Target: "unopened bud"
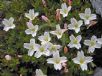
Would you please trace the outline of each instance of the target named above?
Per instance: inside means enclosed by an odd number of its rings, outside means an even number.
[[[11,60],[11,56],[9,55],[5,55],[5,59],[7,60]]]

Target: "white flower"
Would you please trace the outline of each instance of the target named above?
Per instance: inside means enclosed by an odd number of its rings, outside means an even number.
[[[75,30],[75,31],[77,34],[80,30],[80,28],[83,23],[83,21],[81,20],[77,21],[75,18],[71,18],[70,22],[71,20],[71,24],[68,25],[68,29]]]
[[[34,12],[34,9],[30,9],[29,12],[30,13],[25,13],[25,17],[26,17],[31,20],[33,20],[40,14],[38,12]]]
[[[70,38],[71,42],[67,45],[71,48],[76,47],[74,48],[80,49],[81,47],[81,46],[80,42],[82,38],[81,35],[79,35],[76,37],[73,36],[75,35],[71,35]]]
[[[67,29],[61,29],[59,24],[57,25],[56,26],[56,30],[55,31],[51,31],[50,33],[57,36],[58,40],[59,39],[61,38],[63,34]]]
[[[12,17],[8,18],[10,19],[4,19],[2,23],[4,24],[4,29],[2,30],[8,31],[10,29],[14,29],[15,28],[15,24],[12,22],[14,22],[14,18]]]
[[[99,44],[102,44],[102,38],[98,38],[97,41]]]
[[[97,37],[96,36],[92,36],[91,39],[92,40],[85,40],[84,43],[85,45],[89,46],[88,51],[89,53],[93,53],[96,47],[97,48],[101,48],[101,43],[100,45],[97,41]]]
[[[90,21],[96,19],[96,15],[95,14],[91,14],[91,12],[90,8],[86,8],[85,11],[85,13],[81,13],[79,14],[80,18],[84,20],[85,24],[86,25],[90,24]]]
[[[88,56],[86,57],[84,56],[84,52],[83,51],[79,52],[78,50],[77,57],[72,59],[74,63],[81,65],[80,66],[83,71],[86,70],[87,70],[87,64],[93,61],[92,57]]]
[[[44,74],[43,73],[41,69],[36,69],[36,75],[34,76],[48,76]]]
[[[52,64],[54,64],[54,68],[57,70],[61,70],[62,69],[62,65],[61,64],[66,62],[67,60],[67,58],[65,56],[61,57],[60,56],[58,50],[57,52],[53,54],[53,58],[51,58],[47,59],[47,63]]]
[[[71,9],[71,6],[68,7],[66,4],[67,3],[62,3],[60,11],[60,15],[61,14],[64,16],[62,17],[67,17],[68,14]]]
[[[38,47],[39,45],[35,43],[35,39],[30,39],[30,43],[24,43],[24,48],[29,49],[28,54],[30,56],[31,56],[35,53],[34,52],[38,50]]]
[[[50,54],[54,54],[55,52],[60,50],[62,46],[60,45],[55,45],[49,42],[50,43],[47,43],[46,47],[47,45],[49,52],[50,50]]]
[[[40,46],[39,44],[38,49],[35,54],[35,57],[38,58],[42,55],[49,56],[50,54],[49,50],[48,49],[47,45],[42,45]]]
[[[45,44],[49,42],[51,39],[50,34],[49,36],[49,32],[45,32],[44,35],[39,36],[38,38],[41,42],[41,44]]]
[[[25,33],[29,35],[30,34],[34,37],[35,37],[38,30],[38,25],[36,25],[34,26],[31,22],[27,22],[27,26],[28,28],[29,29],[25,30]]]

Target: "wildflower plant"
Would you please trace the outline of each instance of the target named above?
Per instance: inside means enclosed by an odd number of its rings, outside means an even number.
[[[86,32],[83,30],[87,30],[86,31],[90,29],[90,26],[88,29],[83,26],[85,25],[89,26],[91,21],[98,19],[96,14],[91,14],[93,11],[91,13],[90,4],[87,2],[84,3],[88,5],[87,6],[83,6],[78,9],[80,10],[75,9],[74,6],[78,6],[82,3],[81,2],[80,0],[46,0],[22,0],[4,1],[2,0],[2,7],[3,9],[0,8],[4,13],[5,11],[5,18],[3,18],[1,22],[3,29],[4,30],[0,30],[4,35],[0,34],[1,39],[0,50],[0,67],[1,73],[0,71],[0,76],[12,76],[16,75],[25,76],[54,76],[61,76],[58,74],[61,74],[67,76],[82,76],[91,75],[93,72],[93,64],[96,65],[93,63],[93,59],[92,55],[94,54],[94,51],[96,51],[102,47],[102,38],[100,38],[94,35],[90,34],[91,35],[92,35],[88,40],[86,36],[85,37]],[[86,13],[82,13],[80,12],[85,12]],[[79,75],[76,73],[80,73]],[[4,3],[6,2],[7,4]],[[62,15],[63,17],[60,16]]]

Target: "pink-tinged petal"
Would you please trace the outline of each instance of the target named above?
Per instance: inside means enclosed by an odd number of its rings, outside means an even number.
[[[31,22],[27,22],[27,27],[30,29],[34,28],[34,26]]]
[[[61,57],[61,63],[67,62],[67,57]]]

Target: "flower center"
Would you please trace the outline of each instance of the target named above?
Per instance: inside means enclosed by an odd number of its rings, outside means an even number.
[[[40,50],[42,53],[44,51],[44,47],[41,47]]]
[[[76,38],[73,42],[75,44],[79,43],[78,42]]]
[[[45,36],[45,39],[43,40],[48,41],[48,36]]]
[[[84,59],[81,58],[80,60],[80,64],[83,64],[84,63]]]
[[[78,28],[78,24],[75,24],[75,28]]]
[[[34,32],[35,32],[35,28],[34,28],[32,29],[30,30]]]
[[[60,63],[60,59],[58,58],[56,58],[55,63],[58,64]]]
[[[67,12],[67,10],[65,8],[64,11],[65,15]]]
[[[34,46],[32,45],[30,45],[30,49],[33,50],[34,48]]]
[[[93,46],[95,45],[95,42],[93,41],[91,41],[90,45]]]
[[[57,50],[56,49],[55,45],[54,47],[53,45],[50,50],[53,51]]]

